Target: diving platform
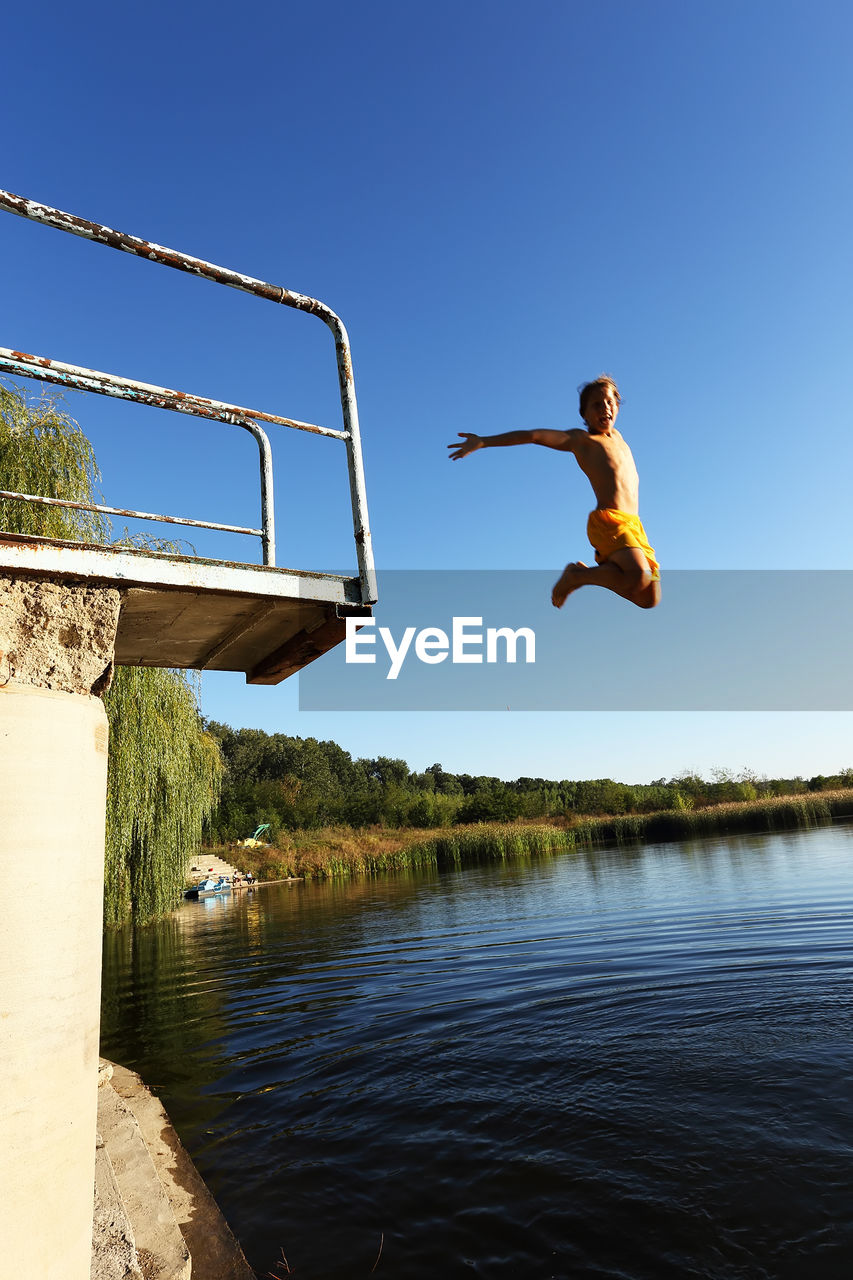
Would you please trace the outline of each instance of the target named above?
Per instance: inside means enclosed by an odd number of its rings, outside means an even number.
[[[121,665],[244,672],[248,684],[277,684],[345,640],[347,617],[371,617],[371,607],[362,603],[359,578],[159,553],[141,548],[117,548],[5,533],[0,535],[0,572],[42,577],[54,582],[118,588],[122,593],[114,660]]]
[[[117,588],[123,593],[114,661],[126,665],[244,672],[248,683],[275,685],[345,640],[347,617],[370,617],[377,592],[368,518],[358,416],[349,339],[341,319],[321,301],[0,190],[0,209],[106,246],[318,317],[333,334],[343,427],[316,424],[131,379],[0,346],[0,373],[155,407],[238,427],[250,433],[258,444],[260,515],[259,527],[243,527],[74,500],[60,494],[31,494],[0,490],[0,511],[15,502],[77,510],[259,537],[263,564],[209,559],[125,544],[97,545],[0,530],[0,574],[40,575],[54,582],[78,582]],[[345,444],[358,574],[350,576],[277,567],[272,452],[268,431],[299,430]]]

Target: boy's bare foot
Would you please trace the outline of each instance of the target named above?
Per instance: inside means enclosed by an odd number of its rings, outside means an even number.
[[[569,563],[565,568],[561,576],[553,588],[551,597],[552,603],[556,608],[561,608],[569,595],[584,584],[577,581],[577,572],[588,567],[583,561]]]

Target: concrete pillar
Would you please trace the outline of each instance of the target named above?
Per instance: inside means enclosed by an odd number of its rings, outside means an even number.
[[[90,1280],[101,968],[104,832],[108,728],[103,704],[90,690],[100,687],[111,664],[119,602],[118,591],[0,576],[0,1135],[1,1280],[30,1276],[45,1280]]]

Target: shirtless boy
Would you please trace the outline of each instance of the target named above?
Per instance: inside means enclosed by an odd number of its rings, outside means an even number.
[[[588,520],[587,534],[595,552],[596,566],[587,566],[582,560],[568,564],[552,590],[552,603],[559,609],[572,592],[585,585],[596,585],[612,591],[643,609],[655,607],[660,601],[659,567],[638,515],[639,477],[630,449],[615,426],[621,400],[617,385],[608,376],[602,375],[580,389],[580,414],[587,428],[562,431],[549,429],[520,430],[489,436],[460,432],[463,442],[449,445],[451,461],[460,459],[479,449],[532,443],[574,454],[579,466],[591,483],[597,505]]]

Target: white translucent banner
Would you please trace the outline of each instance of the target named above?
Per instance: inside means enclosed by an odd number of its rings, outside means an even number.
[[[664,574],[662,603],[654,610],[643,610],[600,588],[582,587],[557,611],[549,602],[556,571],[391,571],[381,573],[375,618],[365,625],[351,623],[347,642],[305,669],[299,676],[300,710],[500,710],[853,710],[853,571],[672,571]]]

